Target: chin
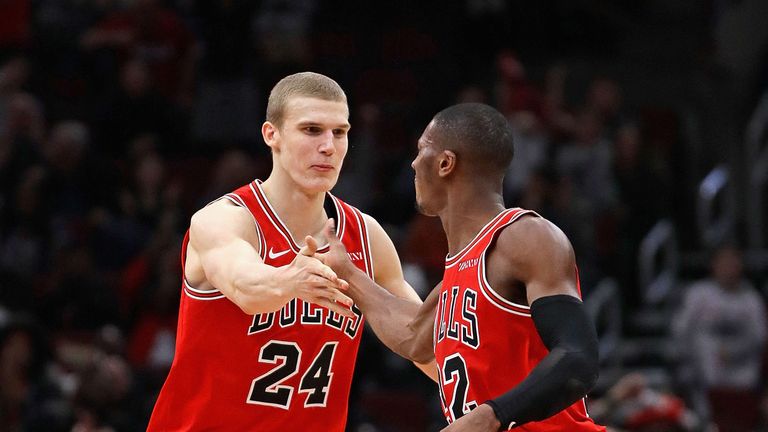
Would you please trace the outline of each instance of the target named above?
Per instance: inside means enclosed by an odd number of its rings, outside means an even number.
[[[330,191],[337,184],[337,179],[334,177],[333,179],[327,178],[318,178],[308,179],[307,181],[303,182],[302,186],[307,192],[312,193],[324,193]]]

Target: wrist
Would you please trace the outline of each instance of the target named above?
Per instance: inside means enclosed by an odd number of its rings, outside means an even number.
[[[343,279],[351,284],[351,280],[357,272],[361,271],[350,261],[341,266],[337,269],[336,273],[339,278]]]
[[[482,404],[481,407],[486,406],[490,409],[487,410],[490,411],[489,415],[493,417],[493,419],[496,430],[506,430],[510,428],[513,424],[503,425],[501,419],[503,416],[499,406],[494,400],[489,400]]]

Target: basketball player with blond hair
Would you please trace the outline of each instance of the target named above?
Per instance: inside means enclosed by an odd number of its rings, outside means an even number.
[[[273,168],[266,181],[255,180],[195,212],[183,243],[182,260],[183,278],[175,358],[155,406],[149,425],[149,431],[189,430],[270,431],[309,430],[344,431],[346,422],[349,392],[364,321],[362,313],[344,292],[348,287],[330,268],[311,256],[327,250],[327,244],[319,248],[315,238],[323,239],[323,227],[330,218],[336,220],[338,240],[345,247],[350,264],[402,301],[418,306],[422,301],[405,281],[394,245],[377,221],[329,193],[336,183],[348,148],[349,112],[345,93],[333,79],[309,72],[286,76],[272,88],[261,133],[272,154]]]

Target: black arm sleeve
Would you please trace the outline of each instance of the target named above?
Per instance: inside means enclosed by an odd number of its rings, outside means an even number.
[[[538,332],[544,344],[550,351],[522,382],[511,390],[496,398],[485,402],[492,407],[504,430],[529,422],[543,420],[563,410],[583,397],[595,384],[598,374],[598,346],[596,332],[593,324],[587,315],[581,301],[573,296],[565,295],[555,295],[537,299],[531,306],[531,315]]]

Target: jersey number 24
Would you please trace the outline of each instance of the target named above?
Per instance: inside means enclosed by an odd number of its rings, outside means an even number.
[[[266,405],[285,409],[289,408],[295,390],[293,386],[282,384],[287,380],[298,373],[301,362],[302,351],[296,342],[274,341],[263,345],[259,357],[260,362],[275,364],[281,363],[266,373],[253,380],[246,402],[250,404]],[[338,342],[327,342],[315,357],[311,364],[303,374],[299,385],[298,392],[307,394],[304,404],[305,407],[318,407],[326,405],[328,392],[333,375],[332,364]]]

